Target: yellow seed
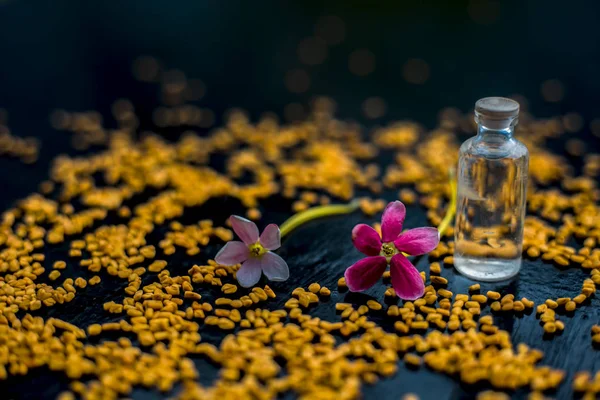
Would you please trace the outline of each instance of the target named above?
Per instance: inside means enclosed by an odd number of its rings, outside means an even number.
[[[321,288],[320,284],[317,283],[313,283],[309,285],[308,290],[313,293],[318,293]]]
[[[580,304],[584,302],[585,301],[587,297],[583,294],[579,294],[573,298],[573,300],[576,304]]]
[[[488,298],[495,301],[500,299],[501,298],[501,294],[498,292],[492,291],[488,291],[486,294]]]
[[[525,307],[529,309],[533,308],[535,304],[534,303],[534,302],[524,297],[521,300]]]
[[[549,308],[554,309],[558,307],[558,303],[555,301],[551,299],[547,299],[545,302],[545,303]]]
[[[338,287],[342,289],[347,287],[345,278],[344,277],[340,277],[342,278],[339,278],[338,283]]]
[[[441,272],[441,267],[439,263],[438,262],[434,262],[430,264],[430,274],[432,274],[439,275]]]
[[[61,260],[54,262],[53,267],[55,269],[65,269],[66,267],[66,262],[64,261]]]
[[[563,298],[558,298],[556,301],[558,305],[559,306],[560,306],[564,305],[570,301],[571,301],[571,299],[567,297]]]
[[[231,330],[235,328],[235,324],[232,320],[225,318],[220,318],[218,321],[218,326],[220,329],[227,330]]]
[[[331,294],[331,290],[326,287],[321,287],[320,291],[319,289],[319,294],[322,296],[330,296]]]
[[[494,301],[490,306],[491,309],[496,312],[500,311],[502,307],[501,303],[498,301]]]
[[[61,274],[58,270],[55,270],[51,271],[48,277],[49,277],[49,279],[54,281],[55,280],[59,278]]]
[[[232,294],[237,292],[238,288],[236,285],[230,284],[226,284],[221,287],[221,291],[226,294]]]
[[[448,284],[448,280],[447,279],[440,276],[431,276],[430,279],[431,283],[434,284],[442,285],[446,285]]]
[[[556,332],[556,324],[553,322],[546,322],[544,325],[544,331],[547,333],[551,334],[555,332]]]
[[[99,284],[101,281],[101,280],[100,276],[96,275],[94,276],[88,280],[88,284],[92,286]]]
[[[574,301],[570,301],[565,304],[565,310],[571,312],[569,311],[574,311],[576,309],[577,305]]]
[[[484,295],[481,294],[471,295],[471,299],[481,304],[485,304],[487,301],[487,297]]]
[[[375,310],[380,310],[382,309],[382,305],[376,301],[374,300],[368,300],[367,303],[367,305],[370,309]]]
[[[341,311],[345,310],[349,308],[352,308],[352,305],[349,303],[336,303],[336,305],[335,307],[337,311]]]
[[[480,289],[480,284],[474,284],[470,286],[469,287],[469,291],[472,292],[479,291]]]
[[[453,295],[454,294],[450,291],[446,289],[438,289],[437,293],[438,293],[439,296],[446,298],[451,298]]]
[[[513,310],[517,312],[521,312],[524,311],[525,307],[525,305],[520,301],[518,300],[513,302]]]
[[[406,364],[413,367],[420,367],[422,363],[422,361],[421,357],[411,353],[406,353],[408,354],[405,354],[403,359]]]
[[[89,335],[91,336],[95,336],[99,335],[102,331],[102,326],[98,324],[93,324],[89,326],[87,330]]]
[[[419,330],[424,330],[428,329],[429,325],[427,321],[415,321],[410,324],[410,328],[412,329]]]

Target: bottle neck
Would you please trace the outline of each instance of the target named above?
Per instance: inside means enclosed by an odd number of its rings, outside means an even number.
[[[479,124],[478,127],[477,136],[481,139],[495,137],[498,139],[508,139],[512,138],[514,134],[515,127],[512,123],[508,127],[497,129],[499,128],[492,128],[482,125],[484,124]]]

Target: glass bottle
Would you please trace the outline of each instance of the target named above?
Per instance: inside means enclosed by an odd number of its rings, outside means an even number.
[[[454,265],[459,272],[472,279],[484,281],[497,281],[509,278],[517,274],[521,266],[521,261],[524,221],[526,209],[526,195],[529,153],[526,146],[513,137],[515,125],[518,123],[519,103],[510,99],[499,97],[489,97],[478,100],[475,105],[475,120],[478,125],[477,135],[465,141],[460,148],[458,172],[458,190],[455,235]]]

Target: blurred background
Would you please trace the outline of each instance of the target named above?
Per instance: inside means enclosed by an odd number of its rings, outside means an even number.
[[[168,2],[155,0],[135,1],[0,0],[0,117],[16,137],[36,137],[42,144],[37,166],[45,165],[60,152],[72,152],[69,134],[52,129],[49,118],[54,110],[82,111],[93,110],[110,117],[111,105],[119,98],[128,98],[135,107],[141,130],[157,130],[157,125],[170,125],[155,109],[162,103],[176,106],[178,101],[165,94],[165,86],[176,87],[183,79],[193,90],[185,99],[201,108],[202,118],[195,128],[200,133],[220,124],[225,111],[234,107],[246,109],[253,120],[270,111],[287,121],[302,118],[314,96],[327,95],[337,102],[337,117],[359,121],[368,128],[399,119],[414,120],[432,129],[442,108],[452,106],[467,113],[478,98],[492,95],[517,96],[523,107],[539,117],[575,114],[575,129],[587,141],[594,117],[600,116],[600,42],[596,27],[599,19],[600,4],[594,1],[509,1],[483,0],[423,1],[305,0],[221,1],[213,0]],[[22,179],[6,188],[19,197],[31,191],[39,173],[47,168],[24,168]],[[13,168],[11,162],[1,160],[0,168]]]

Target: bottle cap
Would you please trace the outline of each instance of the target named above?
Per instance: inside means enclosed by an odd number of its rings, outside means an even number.
[[[477,101],[475,105],[475,118],[477,122],[482,124],[487,127],[494,129],[503,129],[508,128],[511,124],[515,123],[518,116],[520,107],[518,102],[511,99],[500,97],[486,97]]]

